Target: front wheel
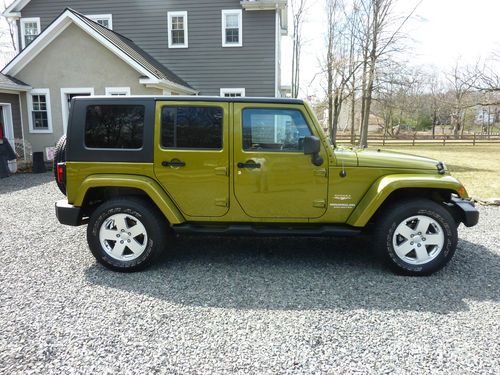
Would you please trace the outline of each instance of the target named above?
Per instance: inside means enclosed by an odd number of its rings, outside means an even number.
[[[378,249],[388,265],[397,273],[408,275],[429,275],[443,268],[452,258],[456,250],[458,238],[457,233],[457,226],[452,216],[445,208],[433,201],[424,199],[417,199],[409,201],[399,202],[393,205],[384,212],[376,230],[376,240]]]
[[[165,246],[166,221],[161,217],[161,212],[146,201],[133,197],[114,199],[104,203],[95,210],[91,216],[87,230],[87,239],[90,249],[96,260],[108,268],[116,271],[131,272],[143,269],[150,265]]]

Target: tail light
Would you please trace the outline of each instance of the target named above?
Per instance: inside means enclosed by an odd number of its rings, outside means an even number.
[[[56,174],[57,182],[61,184],[63,184],[65,181],[65,163],[63,162],[57,164]]]

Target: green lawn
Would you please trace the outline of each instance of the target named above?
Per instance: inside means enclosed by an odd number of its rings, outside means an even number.
[[[412,154],[425,156],[440,160],[446,163],[452,174],[462,182],[466,188],[470,196],[477,199],[497,198],[500,197],[500,144],[491,144],[487,145],[466,146],[462,145],[448,145],[446,146],[438,145],[386,147],[382,149]]]

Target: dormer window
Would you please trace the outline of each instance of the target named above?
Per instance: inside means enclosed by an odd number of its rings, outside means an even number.
[[[107,28],[111,30],[113,29],[112,20],[112,14],[101,14],[97,15],[86,15],[86,17],[99,24],[102,26]]]
[[[20,22],[21,32],[21,44],[23,49],[29,45],[40,33],[40,18],[21,18]]]
[[[222,10],[222,47],[242,47],[242,9],[239,10]]]
[[[188,28],[187,11],[177,11],[175,12],[168,12],[168,44],[169,48],[188,48]]]

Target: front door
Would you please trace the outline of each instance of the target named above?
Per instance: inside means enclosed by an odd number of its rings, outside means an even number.
[[[14,134],[12,115],[12,108],[10,104],[0,104],[0,127],[2,128],[2,132],[1,132],[11,145],[13,149],[15,149]]]
[[[301,105],[290,105],[285,108],[261,104],[256,108],[249,103],[234,103],[234,187],[236,198],[247,215],[257,218],[316,218],[322,216],[326,210],[328,178],[326,153],[322,150],[321,154],[325,160],[321,166],[315,166],[311,161],[311,156],[303,153],[303,137],[313,135],[310,118]]]
[[[155,174],[158,180],[183,213],[188,216],[199,217],[222,217],[229,209],[229,105],[225,103],[195,102],[180,102],[166,101],[156,103],[155,149],[154,166]]]

